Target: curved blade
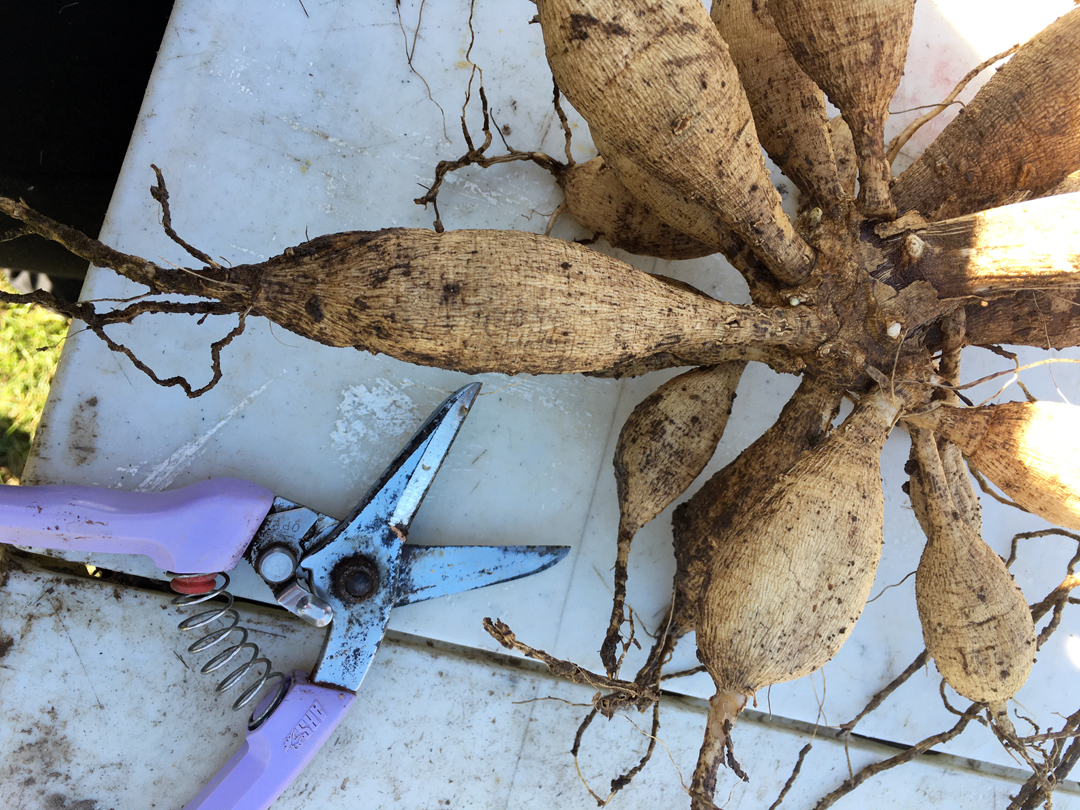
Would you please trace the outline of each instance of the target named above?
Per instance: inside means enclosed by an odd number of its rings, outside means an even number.
[[[394,604],[401,551],[409,525],[449,450],[481,386],[474,382],[451,395],[438,407],[376,483],[359,506],[332,531],[326,534],[299,563],[308,574],[313,593],[334,612],[320,655],[312,674],[313,682],[357,691],[382,639]]]
[[[551,567],[565,557],[569,550],[567,546],[425,546],[405,545],[402,549],[395,594],[395,607],[479,588],[528,576]]]
[[[350,514],[331,531],[322,536],[306,551],[304,567],[308,567],[325,549],[336,547],[345,554],[353,536],[381,536],[390,526],[403,534],[407,532],[414,516],[450,449],[481,387],[481,383],[473,383],[458,390],[438,406]]]

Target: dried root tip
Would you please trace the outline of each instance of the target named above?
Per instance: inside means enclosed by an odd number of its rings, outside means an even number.
[[[626,585],[628,577],[628,557],[631,542],[637,527],[629,526],[622,522],[619,529],[617,544],[617,557],[614,568],[614,584],[613,605],[608,629],[600,650],[601,659],[609,676],[616,678],[622,658],[616,654],[621,640],[621,629],[626,620],[625,612]],[[623,643],[624,651],[629,642]]]
[[[735,758],[731,741],[730,733],[737,716],[746,705],[747,696],[731,691],[719,691],[710,700],[710,709],[706,726],[705,735],[691,783],[692,810],[712,810],[718,770],[721,764],[726,764],[743,781],[750,780]]]

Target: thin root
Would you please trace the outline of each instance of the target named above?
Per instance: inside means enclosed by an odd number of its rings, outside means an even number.
[[[795,765],[792,772],[775,801],[767,810],[776,810],[781,804],[785,797],[791,789],[800,773],[804,760],[806,756],[812,748],[812,743],[807,743],[800,751]]]
[[[960,734],[982,709],[982,704],[972,704],[957,723],[949,730],[929,737],[914,745],[894,757],[866,766],[844,782],[840,787],[828,794],[819,801],[813,810],[824,810],[834,804],[841,798],[851,792],[868,779],[880,773],[908,762],[928,751],[934,746],[949,741]]]
[[[460,117],[463,136],[467,146],[466,154],[453,161],[441,161],[437,164],[434,181],[423,196],[415,199],[415,203],[426,207],[429,203],[433,205],[436,216],[435,231],[442,233],[444,227],[438,212],[437,197],[446,175],[470,165],[477,165],[484,169],[497,164],[519,161],[530,161],[546,169],[557,177],[561,176],[567,167],[544,153],[520,151],[507,146],[508,154],[487,157],[486,152],[494,138],[491,130],[492,118],[484,88],[482,71],[474,63]],[[476,148],[466,122],[466,111],[471,98],[472,79],[478,72],[480,76],[479,93],[483,120],[482,129],[485,137],[482,144]],[[554,215],[549,227],[553,225]]]
[[[220,265],[207,254],[191,245],[181,238],[172,227],[171,214],[169,206],[169,196],[161,170],[155,164],[150,165],[157,178],[157,184],[150,188],[151,195],[161,206],[163,215],[162,224],[167,235],[193,257],[214,269],[222,269]]]
[[[956,98],[972,79],[992,64],[1013,54],[1020,47],[1018,43],[1005,51],[989,58],[965,75],[956,85],[951,93],[928,113],[915,120],[890,142],[886,155],[886,161],[890,166],[899,154],[901,149],[920,128],[938,115],[954,102]]]
[[[596,698],[593,703],[597,711],[609,718],[619,709],[634,706],[642,709],[658,701],[660,696],[658,690],[643,687],[637,683],[612,678],[592,672],[572,662],[555,658],[544,651],[533,648],[517,640],[515,635],[506,624],[486,617],[482,622],[486,631],[503,646],[545,664],[552,673],[571,682],[611,690],[614,694]]]
[[[110,337],[104,330],[104,326],[122,323],[131,323],[137,316],[145,314],[163,314],[222,315],[234,313],[236,308],[221,302],[198,302],[184,303],[164,301],[139,301],[122,309],[98,313],[92,302],[64,302],[43,291],[39,290],[25,295],[0,292],[0,302],[11,304],[34,304],[55,310],[75,320],[80,320],[113,351],[125,355],[134,366],[162,387],[180,387],[189,398],[196,398],[214,388],[223,376],[220,360],[222,350],[244,331],[248,311],[239,311],[239,322],[227,335],[211,344],[211,359],[212,377],[206,385],[195,389],[183,375],[162,379],[129,348]]]

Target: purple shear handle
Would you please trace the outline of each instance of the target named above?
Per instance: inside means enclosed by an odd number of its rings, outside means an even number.
[[[292,683],[281,703],[261,726],[248,732],[246,741],[217,774],[183,810],[266,810],[295,779],[329,738],[350,707],[355,695],[347,691],[310,684],[304,672],[297,670],[291,674]]]
[[[32,487],[0,486],[0,542],[48,549],[146,555],[161,569],[182,574],[224,572],[234,568],[271,507],[274,497],[268,489],[247,480],[218,477],[167,492],[141,493],[81,486],[56,485]]]

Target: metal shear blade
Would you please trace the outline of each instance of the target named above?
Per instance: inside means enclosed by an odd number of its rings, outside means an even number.
[[[407,546],[405,535],[480,387],[475,383],[453,394],[434,412],[349,516],[339,523],[291,503],[279,501],[249,547],[248,557],[277,593],[298,592],[326,606],[328,625],[320,656],[310,676],[295,670],[278,706],[267,706],[266,725],[250,727],[245,745],[190,805],[188,809],[218,807],[214,802],[226,797],[238,807],[266,808],[327,739],[351,703],[386,632],[391,611],[395,607],[522,577],[548,568],[568,553],[565,547]],[[266,555],[281,552],[296,556],[295,576],[287,582],[267,576]],[[256,750],[270,752],[265,761],[248,753]]]
[[[337,525],[309,510],[290,516],[288,508],[281,513],[282,521],[267,520],[278,543],[283,541],[281,526],[286,525],[304,534],[290,542],[299,559],[296,580],[274,588],[279,601],[312,621],[312,615],[325,616],[329,626],[319,660],[312,673],[312,682],[357,691],[385,633],[392,608],[522,577],[543,570],[563,557],[568,549],[555,547],[406,546],[406,533],[478,394],[480,383],[473,383],[447,398],[431,415],[350,514]],[[260,532],[248,554],[264,555],[269,533]],[[295,586],[302,581],[311,593]]]

